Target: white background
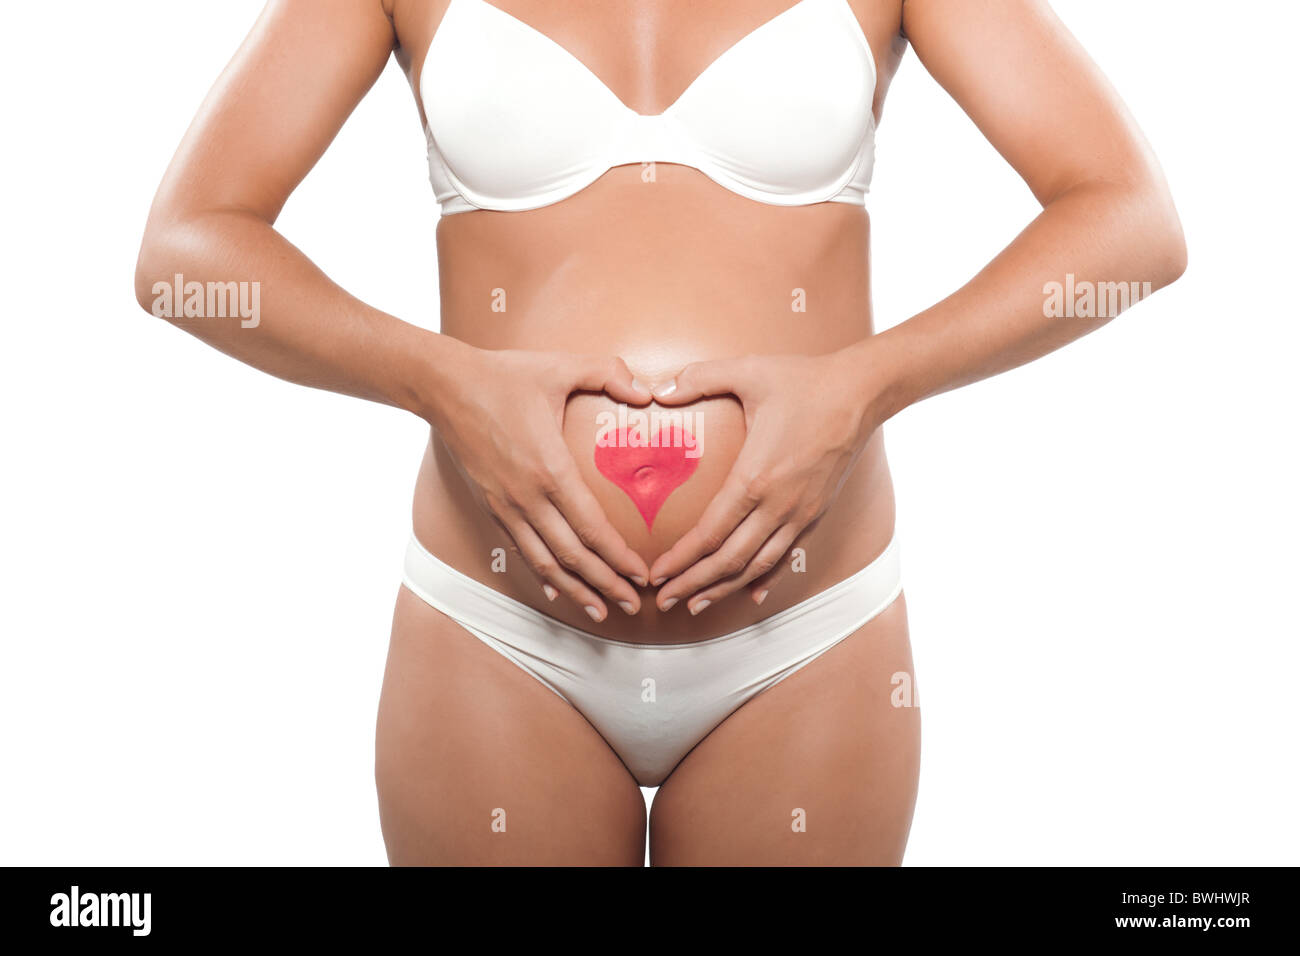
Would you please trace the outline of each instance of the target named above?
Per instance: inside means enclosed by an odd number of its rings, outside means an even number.
[[[141,312],[132,294],[134,260],[151,196],[186,125],[260,9],[259,0],[83,2],[9,4],[0,49],[6,129],[1,161],[6,318],[0,362],[4,460],[0,512],[0,862],[39,864],[384,864],[372,775],[374,715],[424,426],[396,411],[288,385],[249,369]],[[1220,2],[1061,0],[1055,6],[1124,95],[1163,160],[1186,227],[1192,264],[1185,278],[1094,335],[1029,367],[911,408],[887,426],[924,723],[923,775],[908,864],[1294,864],[1300,861],[1296,752],[1297,613],[1296,308],[1289,289],[1296,265],[1295,4],[1277,1],[1244,13]],[[965,282],[1038,211],[1027,190],[909,53],[886,106],[871,199],[876,312],[882,326],[907,318]],[[436,325],[435,206],[426,179],[423,138],[406,79],[393,63],[287,208],[278,226],[339,283],[375,306],[428,326]]]

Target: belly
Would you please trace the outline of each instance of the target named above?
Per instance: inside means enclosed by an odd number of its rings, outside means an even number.
[[[651,384],[668,379],[691,362],[753,354],[824,354],[870,335],[865,214],[848,206],[770,208],[724,192],[692,170],[660,167],[653,186],[641,184],[634,169],[619,168],[565,203],[526,213],[468,213],[447,218],[438,229],[443,332],[482,348],[552,350],[621,356],[636,376]],[[434,435],[416,488],[415,531],[435,555],[473,578],[581,629],[628,641],[673,642],[702,639],[747,625],[834,583],[861,567],[886,545],[894,517],[882,450],[875,440],[840,493],[834,521],[823,521],[799,542],[810,553],[807,572],[791,576],[759,609],[742,593],[693,618],[679,608],[661,615],[646,589],[641,614],[631,619],[615,609],[597,626],[580,610],[546,602],[530,570],[517,557],[504,574],[493,569],[490,554],[510,542],[474,502],[446,450]],[[745,414],[734,396],[712,398],[679,408],[623,406],[604,395],[580,393],[569,398],[562,431],[583,480],[626,542],[650,563],[694,525],[722,486],[745,440]]]
[[[572,397],[565,413],[564,436],[582,475],[614,527],[648,563],[667,550],[693,526],[722,485],[743,444],[745,435],[744,414],[739,402],[731,397],[710,399],[678,409],[654,405],[643,407],[622,405],[605,396],[583,395]]]

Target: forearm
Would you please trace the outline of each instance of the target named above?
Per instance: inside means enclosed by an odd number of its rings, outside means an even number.
[[[1048,283],[1068,284],[1067,275],[1104,290],[1107,283],[1122,283],[1125,290],[1153,291],[1175,280],[1184,269],[1185,251],[1179,221],[1163,188],[1100,183],[1076,187],[1055,198],[1009,246],[966,285],[936,305],[858,345],[856,358],[871,370],[873,397],[882,421],[917,401],[994,375],[1036,359],[1100,327],[1112,318],[1110,295],[1102,294],[1091,316],[1067,302],[1065,315],[1048,315]]]
[[[142,246],[136,273],[136,293],[141,305],[157,315],[162,285],[173,287],[178,275],[183,284],[257,283],[252,298],[259,309],[252,321],[239,315],[185,317],[184,302],[170,302],[172,314],[163,316],[180,328],[241,361],[286,380],[407,409],[427,419],[437,391],[435,373],[460,344],[364,304],[341,288],[263,219],[247,211],[212,211],[162,225],[151,223]]]

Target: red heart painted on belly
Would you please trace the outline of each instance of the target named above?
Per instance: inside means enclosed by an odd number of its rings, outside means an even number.
[[[598,440],[595,452],[595,465],[602,475],[620,487],[633,500],[649,531],[658,512],[670,494],[693,474],[699,463],[699,447],[693,435],[682,426],[674,424],[661,429],[653,438],[647,439],[636,428],[621,428],[609,431]]]

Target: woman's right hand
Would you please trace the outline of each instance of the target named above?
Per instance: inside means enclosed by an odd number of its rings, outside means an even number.
[[[650,569],[611,524],[582,477],[561,433],[568,396],[577,391],[603,391],[617,401],[640,406],[651,402],[650,390],[634,380],[623,360],[556,352],[481,349],[447,338],[435,372],[436,388],[425,416],[451,452],[476,501],[500,525],[539,578],[548,600],[562,593],[576,601],[595,622],[608,616],[602,594],[630,615],[640,611],[640,596],[627,579],[645,587]]]

